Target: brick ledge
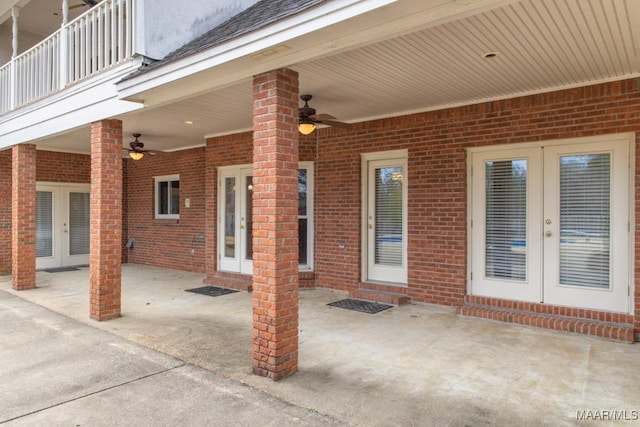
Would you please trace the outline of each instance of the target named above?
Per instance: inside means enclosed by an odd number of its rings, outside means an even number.
[[[507,308],[487,306],[468,303],[458,308],[458,314],[466,316],[518,324],[547,329],[590,335],[612,340],[630,343],[634,342],[634,329],[633,324],[608,322],[599,320],[576,317],[572,317]]]

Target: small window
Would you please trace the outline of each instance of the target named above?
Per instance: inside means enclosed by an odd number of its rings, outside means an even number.
[[[155,218],[160,219],[179,219],[180,195],[180,188],[179,175],[167,176],[155,177]]]

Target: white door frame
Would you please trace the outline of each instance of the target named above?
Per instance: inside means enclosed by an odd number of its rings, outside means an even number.
[[[252,261],[244,259],[246,249],[245,245],[253,243],[251,242],[246,242],[246,215],[247,211],[245,202],[247,189],[243,188],[245,180],[248,176],[252,176],[252,164],[242,165],[227,166],[218,168],[218,269],[222,271],[234,272],[244,274],[252,274]],[[234,211],[233,224],[229,225],[225,216],[225,208],[226,194],[224,181],[228,178],[235,178]],[[225,257],[225,230],[230,226],[233,228],[236,238],[234,242],[234,257]]]
[[[499,146],[475,147],[468,149],[467,176],[467,202],[468,206],[467,245],[468,260],[467,283],[467,293],[471,295],[479,295],[474,286],[483,273],[482,269],[478,269],[478,258],[484,258],[484,251],[478,252],[477,242],[473,240],[474,228],[479,225],[473,223],[474,215],[474,206],[482,205],[478,208],[483,209],[483,202],[478,200],[477,191],[473,184],[474,174],[482,172],[473,170],[474,166],[474,157],[478,156],[482,157],[486,152],[503,153],[505,157],[514,157],[510,154],[520,150],[546,147],[554,150],[558,147],[565,147],[578,153],[595,147],[602,151],[608,151],[615,144],[625,144],[628,150],[628,157],[621,163],[615,158],[611,168],[623,168],[627,170],[627,191],[623,191],[627,201],[625,208],[628,221],[623,226],[627,231],[627,237],[617,249],[616,257],[624,257],[623,263],[627,265],[626,272],[614,271],[615,263],[612,267],[612,273],[617,275],[615,279],[626,286],[626,303],[613,309],[607,309],[596,307],[583,307],[599,310],[633,313],[634,307],[634,286],[635,224],[635,144],[636,138],[634,133],[625,133],[539,142],[512,144],[507,144]],[[553,302],[544,301],[548,303],[576,307],[581,307],[571,300],[563,297],[556,298],[552,297]],[[537,234],[540,240],[544,239],[542,230]],[[511,299],[506,295],[497,296],[497,298]]]
[[[362,220],[362,235],[361,239],[362,245],[362,281],[384,282],[391,283],[396,286],[407,286],[407,233],[408,181],[407,177],[408,173],[407,150],[396,150],[390,151],[361,154]],[[403,166],[403,178],[402,213],[403,229],[401,241],[402,249],[402,266],[396,267],[377,265],[373,261],[375,240],[372,236],[375,230],[375,220],[372,206],[375,202],[370,195],[372,180],[371,176],[372,166],[380,166],[384,164],[391,166]]]
[[[50,192],[54,195],[52,199],[53,207],[52,246],[52,257],[36,257],[36,268],[39,269],[89,264],[89,254],[71,255],[69,253],[70,248],[69,243],[69,194],[74,192],[90,194],[90,184],[67,183],[51,182],[37,182],[36,191],[43,191]]]

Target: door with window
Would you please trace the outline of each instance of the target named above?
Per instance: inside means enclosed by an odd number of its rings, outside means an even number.
[[[553,144],[510,150],[481,151],[472,153],[471,253],[472,265],[471,285],[473,294],[508,299],[620,312],[629,312],[630,261],[629,184],[629,139],[610,139],[563,145]]]
[[[365,214],[365,243],[366,263],[365,280],[388,282],[403,285],[407,283],[407,251],[406,218],[407,206],[406,157],[395,157],[398,153],[389,153],[381,155],[392,157],[379,159],[380,154],[375,154],[373,158],[367,156],[363,156],[366,179],[364,184],[366,205]]]
[[[90,222],[90,186],[82,184],[59,186],[61,185],[38,184],[36,194],[36,267],[40,269],[79,265],[85,265],[89,263]]]
[[[236,166],[219,168],[219,224],[218,243],[219,265],[220,270],[245,274],[252,274],[252,263],[253,253],[252,240],[253,236],[252,217],[253,178],[251,165]],[[300,247],[299,254],[300,270],[308,270],[312,269],[313,249],[313,164],[309,162],[301,162],[298,175],[299,201],[298,205],[299,243]]]
[[[220,270],[238,272],[244,274],[252,274],[252,194],[253,188],[251,167],[239,167],[235,168],[220,168],[219,190],[220,194],[220,219],[219,238]]]

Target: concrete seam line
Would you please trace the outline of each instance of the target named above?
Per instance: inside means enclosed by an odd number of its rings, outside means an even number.
[[[177,369],[186,366],[186,363],[182,363],[181,365],[176,366],[146,375],[118,384],[102,389],[71,399],[61,402],[20,415],[13,418],[8,419],[4,420],[0,420],[0,424],[3,424],[12,421],[34,414],[59,406],[72,402],[110,390],[145,379]]]

